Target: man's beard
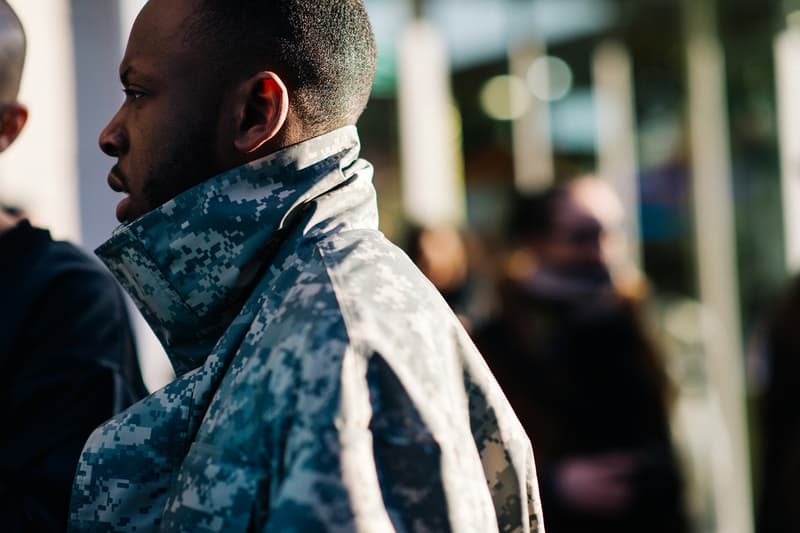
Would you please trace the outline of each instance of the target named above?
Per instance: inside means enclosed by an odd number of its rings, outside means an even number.
[[[151,166],[148,170],[148,178],[143,188],[143,196],[154,210],[175,197],[225,170],[220,163],[214,156],[215,137],[216,129],[211,120],[206,124],[196,124],[188,126],[183,130],[188,134],[179,136],[173,145],[169,147],[170,157],[165,158],[156,166]]]
[[[542,267],[537,269],[520,284],[524,291],[540,299],[568,304],[584,305],[590,301],[615,292],[610,272],[604,264],[587,264],[563,265],[559,267]]]
[[[609,270],[604,264],[598,263],[586,263],[567,266],[561,268],[557,272],[564,277],[573,281],[596,287],[604,287],[612,284],[612,278]]]

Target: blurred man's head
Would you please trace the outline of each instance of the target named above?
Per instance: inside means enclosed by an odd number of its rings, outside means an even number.
[[[555,187],[545,191],[519,199],[516,204],[512,230],[522,244],[530,249],[538,266],[553,271],[569,274],[605,277],[606,268],[602,249],[603,227],[595,215],[577,200],[573,191],[568,187]]]
[[[24,126],[27,119],[27,109],[17,101],[26,53],[26,40],[24,31],[17,16],[11,7],[4,1],[0,1],[0,153],[14,142]]]
[[[375,71],[376,55],[373,35],[362,0],[149,0],[135,22],[119,72],[127,96],[123,105],[99,137],[102,150],[118,160],[108,179],[113,189],[129,194],[117,207],[117,217],[122,221],[131,221],[193,186],[221,172],[262,157],[281,148],[349,124],[354,124],[366,105]]]

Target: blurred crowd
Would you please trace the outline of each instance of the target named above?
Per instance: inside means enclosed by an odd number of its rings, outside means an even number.
[[[504,239],[489,238],[452,227],[410,228],[405,248],[468,329],[533,442],[547,528],[550,533],[716,531],[713,515],[712,445],[702,435],[716,431],[714,401],[703,366],[703,336],[674,330],[699,329],[703,311],[699,302],[673,296],[659,297],[632,260],[631,248],[621,228],[626,214],[609,184],[594,176],[582,176],[528,195],[516,193],[509,197]],[[763,318],[749,358],[758,384],[752,391],[759,401],[752,424],[755,442],[763,443],[753,455],[753,469],[757,479],[757,532],[800,532],[800,514],[793,503],[800,466],[800,418],[795,407],[800,384],[800,341],[794,319],[800,310],[800,284],[796,280]]]

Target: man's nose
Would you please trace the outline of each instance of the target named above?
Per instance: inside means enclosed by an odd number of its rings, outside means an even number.
[[[107,155],[114,157],[119,157],[127,148],[127,139],[124,131],[118,123],[116,115],[109,124],[104,128],[99,137],[99,148]]]

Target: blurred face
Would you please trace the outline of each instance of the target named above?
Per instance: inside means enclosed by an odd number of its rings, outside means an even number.
[[[561,270],[571,272],[591,271],[604,269],[605,265],[602,250],[603,229],[600,223],[594,215],[575,201],[570,194],[566,194],[558,203],[553,223],[553,230],[550,236],[536,246],[536,257],[545,265],[555,270]]]
[[[120,222],[130,222],[161,205],[182,192],[216,174],[234,166],[225,150],[226,142],[225,116],[223,91],[212,75],[210,66],[201,53],[186,43],[184,22],[191,13],[193,0],[149,0],[134,24],[120,69],[120,77],[125,93],[124,103],[100,135],[100,147],[106,154],[117,159],[108,177],[109,187],[127,196],[117,205],[116,216]]]
[[[455,290],[464,283],[467,273],[467,258],[465,246],[458,232],[449,228],[425,229],[419,237],[419,254],[418,265],[427,278],[441,291]]]

